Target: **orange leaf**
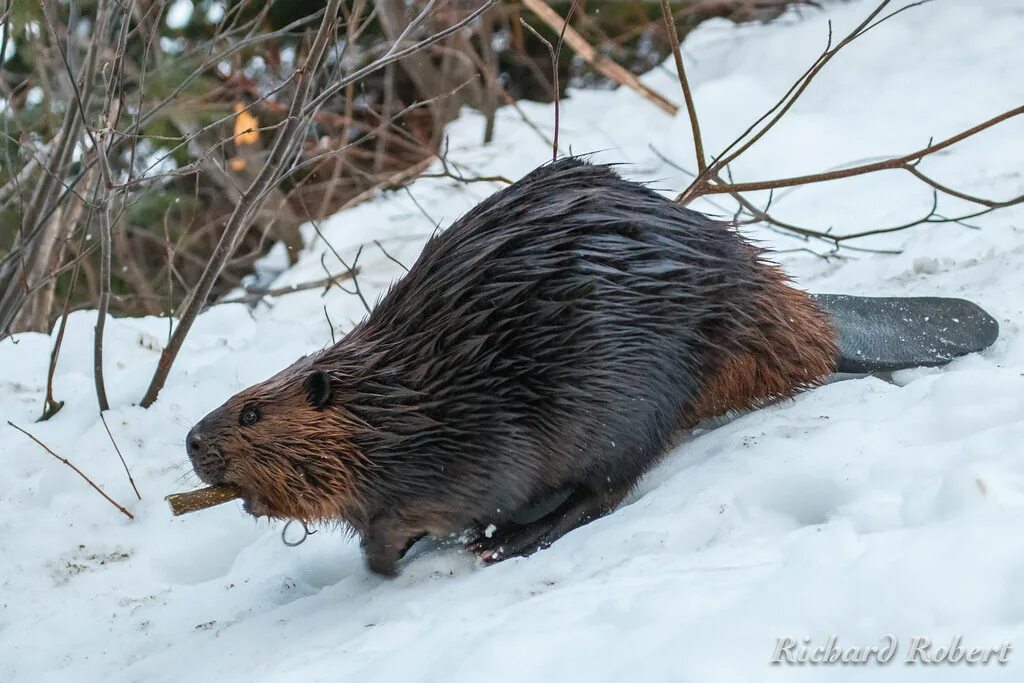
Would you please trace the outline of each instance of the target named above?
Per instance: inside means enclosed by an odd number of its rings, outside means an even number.
[[[255,116],[248,112],[242,104],[236,102],[234,109],[237,113],[234,125],[234,141],[236,145],[249,145],[256,144],[259,140],[259,121]]]

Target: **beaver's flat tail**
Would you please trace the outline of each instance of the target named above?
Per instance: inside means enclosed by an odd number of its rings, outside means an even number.
[[[830,294],[816,294],[811,296],[819,307],[827,313],[837,331],[838,358],[837,371],[851,373],[883,372],[914,367],[943,365],[960,356],[984,350],[996,340],[999,330],[998,322],[977,305],[964,299],[932,297],[865,297]]]

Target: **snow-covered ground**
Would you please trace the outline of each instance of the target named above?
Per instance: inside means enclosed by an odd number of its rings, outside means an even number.
[[[1018,207],[960,225],[929,225],[856,244],[903,251],[898,256],[850,251],[828,261],[800,249],[828,247],[761,230],[800,285],[818,292],[968,296],[1000,319],[1001,338],[990,350],[940,368],[834,383],[695,435],[654,470],[618,512],[570,534],[542,554],[485,568],[455,545],[419,544],[393,581],[366,572],[355,539],[325,528],[295,549],[281,544],[279,523],[253,522],[236,503],[172,520],[162,496],[194,487],[182,439],[191,424],[237,390],[266,377],[299,356],[331,342],[324,305],[340,335],[364,314],[359,299],[336,290],[298,292],[251,311],[241,305],[214,306],[195,326],[158,402],[147,411],[137,407],[168,331],[166,319],[121,319],[108,322],[106,374],[113,407],[106,418],[143,494],[137,502],[96,411],[91,366],[92,311],[72,316],[55,380],[56,395],[68,405],[51,421],[38,424],[52,338],[31,333],[0,343],[0,411],[81,467],[136,516],[131,522],[39,447],[5,424],[0,442],[0,681],[611,681],[928,680],[1022,680],[1024,654],[1024,212]],[[1024,102],[1024,10],[1018,0],[942,1],[912,9],[858,41],[831,63],[784,122],[733,168],[737,181],[779,177],[918,148]],[[858,0],[792,15],[768,27],[705,23],[684,45],[709,152],[718,151],[778,97],[825,45],[827,18],[840,34],[875,5]],[[623,163],[620,172],[673,192],[686,180],[651,149],[692,168],[689,126],[685,115],[670,118],[630,91],[574,91],[563,105],[561,139],[565,149]],[[330,243],[350,260],[361,243],[378,239],[394,257],[410,264],[437,220],[447,225],[498,185],[425,179],[340,214],[320,226]],[[773,210],[780,218],[847,232],[903,222],[928,212],[932,195],[906,174],[890,173],[776,194]],[[1014,643],[1006,665],[771,666],[777,637],[826,639],[831,633],[845,646],[877,645],[886,633],[899,638],[901,658],[915,635],[946,643],[959,633],[968,647]],[[1011,121],[925,163],[929,173],[963,190],[997,198],[1024,192],[1024,121]],[[470,173],[519,177],[551,154],[539,135],[505,108],[492,145],[479,147],[484,122],[472,113],[452,125],[450,158]],[[340,264],[310,228],[307,253],[276,285],[315,280]],[[362,287],[370,301],[402,272],[371,242],[362,255]],[[680,101],[671,62],[645,78],[658,91]],[[551,132],[551,107],[524,103],[523,110],[542,131]],[[966,206],[942,198],[939,211],[950,215]]]

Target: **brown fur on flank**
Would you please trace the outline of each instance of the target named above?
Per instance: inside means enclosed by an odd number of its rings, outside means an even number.
[[[488,562],[533,553],[576,527],[612,511],[646,471],[678,442],[679,426],[790,394],[827,376],[835,362],[834,332],[806,294],[790,287],[782,273],[734,229],[679,206],[639,184],[624,181],[609,168],[567,158],[541,167],[483,202],[427,243],[416,263],[361,323],[336,344],[303,358],[265,382],[240,392],[197,424],[186,441],[196,471],[205,483],[238,485],[250,513],[305,521],[340,520],[360,535],[369,567],[378,572],[392,574],[408,546],[422,535],[496,528],[475,537],[469,546]],[[554,510],[526,524],[517,515],[556,493],[567,496]]]
[[[739,347],[741,351],[730,351],[708,363],[702,389],[692,407],[684,416],[684,428],[692,427],[702,420],[758,407],[774,399],[788,396],[815,385],[835,371],[836,355],[835,331],[824,313],[817,307],[806,293],[789,286],[787,277],[776,265],[764,264],[765,269],[774,274],[777,286],[758,296],[758,306],[752,324],[729,331],[742,337],[737,345],[734,340],[723,338],[715,341],[717,346],[728,348]]]

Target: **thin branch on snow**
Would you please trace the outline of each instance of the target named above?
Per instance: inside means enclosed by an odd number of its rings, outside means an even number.
[[[27,431],[8,420],[7,424],[13,428],[27,436],[52,456],[63,463],[70,468],[123,514],[130,519],[134,519],[134,517],[125,507],[118,503],[106,493],[85,474],[77,467],[67,459],[59,455],[55,452],[39,439]]]
[[[132,476],[130,470],[118,445],[105,419],[105,416],[101,411],[100,416],[101,420],[111,442],[121,462],[130,483],[136,495],[138,500],[141,500],[141,496]]]

